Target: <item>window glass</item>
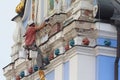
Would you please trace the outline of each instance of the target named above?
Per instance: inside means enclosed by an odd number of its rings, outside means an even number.
[[[54,80],[55,74],[55,73],[56,72],[52,71],[46,74],[46,80]]]
[[[63,80],[69,80],[69,61],[67,62],[65,62],[63,66]]]
[[[50,10],[53,10],[54,8],[54,0],[49,0]]]

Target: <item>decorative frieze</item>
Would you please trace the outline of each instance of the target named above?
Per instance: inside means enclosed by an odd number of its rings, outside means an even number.
[[[49,59],[50,61],[54,59],[54,52],[52,50],[51,53],[49,55]]]
[[[33,72],[33,67],[30,67],[28,70],[29,74],[32,74]]]
[[[66,51],[70,49],[69,44],[67,41],[64,46],[65,50]]]
[[[47,53],[51,51],[52,49],[52,47],[47,43],[45,44],[40,46],[40,48],[43,53]]]
[[[42,44],[46,42],[47,40],[48,42],[48,38],[49,39],[54,35],[60,31],[61,31],[63,27],[63,23],[62,23],[66,18],[66,14],[64,13],[57,13],[59,14],[55,14],[50,17],[49,18],[49,22],[47,22],[51,24],[49,25],[48,25],[41,30],[37,33],[37,41],[36,39],[37,44]],[[57,38],[59,37],[58,35]],[[51,40],[50,39],[50,41],[51,41]]]
[[[63,36],[64,36],[62,31],[56,34],[50,38],[49,37],[49,41],[48,44],[52,44],[53,43],[57,40],[59,40],[63,38]]]
[[[61,29],[61,24],[57,22],[58,23],[54,24],[50,32],[49,36],[51,36],[60,31]]]
[[[61,46],[55,49],[54,52],[54,57],[56,57],[62,54],[64,54],[65,50],[64,46],[61,45]]]
[[[59,22],[57,23],[61,23],[67,18],[67,14],[65,13],[55,13],[49,17],[49,22],[52,26],[56,23]]]
[[[76,19],[88,21],[91,21],[93,17],[93,6],[91,2],[90,1],[86,1],[80,0],[82,1],[79,1],[77,5],[73,10],[72,14],[75,15],[76,15]]]
[[[69,42],[70,48],[74,47],[75,46],[75,42],[74,39],[71,39]]]
[[[72,38],[73,38],[78,35],[80,36],[84,36],[92,38],[95,38],[97,35],[97,31],[95,26],[94,23],[91,22],[79,21],[74,20],[73,22],[66,26],[65,27],[63,30],[64,38],[64,39],[68,41]]]
[[[76,45],[87,46],[85,47],[89,46],[94,47],[97,45],[96,40],[96,38],[92,38],[84,36],[77,36],[74,38],[75,44]]]
[[[20,75],[17,75],[16,78],[16,80],[20,80]]]

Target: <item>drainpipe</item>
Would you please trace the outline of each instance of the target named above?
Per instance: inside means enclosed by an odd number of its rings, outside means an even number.
[[[114,65],[114,80],[119,80],[119,65],[120,51],[120,0],[112,0],[112,2],[114,9],[114,13],[111,19],[115,21],[115,23],[114,23],[116,27],[117,33],[117,51],[115,60]]]
[[[120,22],[120,21],[115,21],[117,22],[117,23],[114,23],[116,24],[117,32],[117,54],[115,59],[114,68],[114,80],[118,80],[119,78],[119,69],[118,71],[119,67],[119,63],[120,53],[120,24],[119,22]],[[119,26],[118,24],[117,24],[118,23],[119,23]]]

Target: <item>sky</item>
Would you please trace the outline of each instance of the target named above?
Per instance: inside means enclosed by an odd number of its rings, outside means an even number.
[[[15,11],[15,9],[17,5],[18,3],[19,5],[20,0],[0,0],[0,11],[1,9],[0,14],[0,23],[1,27],[0,32],[0,52],[1,50],[0,54],[1,52],[0,59],[0,80],[6,80],[4,76],[3,77],[3,72],[2,68],[9,64],[11,62],[11,58],[10,55],[12,51],[11,52],[11,47],[14,43],[13,40],[12,36],[13,38],[13,33],[15,29],[16,25],[16,23],[10,20],[13,18],[13,17],[17,15]]]

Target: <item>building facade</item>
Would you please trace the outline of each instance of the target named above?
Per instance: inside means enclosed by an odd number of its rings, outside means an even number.
[[[15,31],[13,35],[14,44],[12,47],[11,59],[11,63],[4,67],[3,69],[4,75],[6,78],[6,80],[42,80],[39,75],[39,71],[38,67],[36,63],[36,57],[31,57],[34,59],[30,60],[27,59],[25,54],[22,50],[24,44],[24,40],[23,35],[24,35],[27,28],[27,24],[29,20],[33,20],[36,24],[36,25],[40,25],[43,20],[49,19],[49,23],[52,25],[47,25],[41,30],[36,34],[37,38],[36,41],[37,45],[40,48],[45,59],[47,58],[50,62],[50,64],[46,65],[47,69],[45,71],[44,69],[45,75],[45,80],[114,80],[114,66],[116,57],[117,41],[117,31],[114,22],[109,18],[113,16],[113,11],[115,11],[111,7],[108,0],[108,5],[106,3],[104,6],[104,0],[91,0],[21,0],[20,4],[16,7],[16,12],[19,14],[11,20],[16,22],[16,27]],[[101,8],[107,5],[110,9],[104,8],[107,9],[103,11],[103,9]],[[118,72],[120,72],[120,71],[118,67]],[[107,14],[104,13],[107,12]]]

